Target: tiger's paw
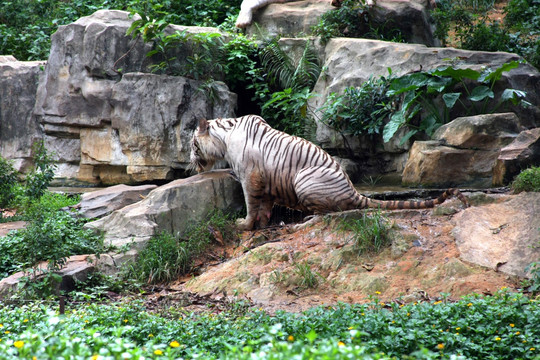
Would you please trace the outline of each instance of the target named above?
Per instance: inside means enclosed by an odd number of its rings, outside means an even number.
[[[252,221],[248,221],[248,219],[247,219],[240,218],[236,220],[236,226],[239,231],[243,231],[252,230],[253,226],[253,222]]]

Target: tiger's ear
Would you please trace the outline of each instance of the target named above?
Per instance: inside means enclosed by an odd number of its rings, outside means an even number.
[[[208,122],[206,119],[202,118],[199,121],[198,133],[199,135],[203,135],[208,133]]]

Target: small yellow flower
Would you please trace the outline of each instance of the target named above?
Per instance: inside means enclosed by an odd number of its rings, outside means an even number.
[[[520,332],[518,331],[514,334],[516,335],[520,335]]]
[[[3,324],[0,323],[0,328],[3,328],[4,327]]]
[[[180,346],[180,344],[176,341],[174,341],[169,344],[171,348],[172,347],[175,348]]]
[[[352,326],[348,328],[348,330],[352,330],[355,328]]]
[[[395,324],[395,321],[392,321],[392,324]]]
[[[467,306],[470,307],[474,304],[471,303],[468,303]]]
[[[149,334],[148,337],[154,337],[154,335],[153,334]]]
[[[287,339],[289,342],[293,342],[295,338],[294,337],[293,335],[289,335]]]
[[[514,326],[515,328],[515,326],[512,322],[509,326],[513,328]]]
[[[501,341],[502,339],[500,337],[496,337],[495,340],[496,341]]]
[[[445,345],[443,343],[439,343],[437,346],[437,348],[441,350],[444,349]]]
[[[34,356],[33,355],[32,360],[37,360],[37,358],[38,357]]]
[[[379,295],[382,293],[379,291],[375,291],[375,294]]]
[[[437,301],[433,303],[433,305],[437,305],[443,302],[441,301]]]
[[[24,346],[24,342],[19,340],[20,341],[15,341],[13,345],[17,348],[19,349],[23,347]]]
[[[9,331],[5,331],[4,334],[9,334],[11,332]]]
[[[364,314],[362,311],[361,316],[365,316],[365,312]]]
[[[537,350],[533,347],[532,347],[528,350],[533,351]]]
[[[28,322],[29,320],[28,319],[24,319],[23,322],[24,323]]]
[[[381,307],[382,306],[385,306],[385,303],[384,302],[380,302]]]
[[[459,327],[457,327],[456,330],[458,331],[462,328]]]
[[[408,311],[407,316],[410,316],[410,313]]]
[[[527,343],[527,341],[525,340],[523,340],[522,343]]]
[[[128,319],[125,319],[123,320],[125,324],[126,323],[128,322]]]
[[[154,352],[154,354],[160,356],[158,355],[163,355],[163,351],[159,349],[156,349]]]
[[[93,355],[91,358],[91,360],[98,360],[99,359],[99,355]]]
[[[508,287],[504,286],[500,288],[502,289],[500,290],[503,290],[508,289],[506,288]]]
[[[339,341],[338,344],[339,347],[345,346],[345,343],[341,341]]]

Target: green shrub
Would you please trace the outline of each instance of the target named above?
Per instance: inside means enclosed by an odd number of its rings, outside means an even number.
[[[376,25],[370,17],[369,9],[364,0],[345,0],[339,8],[330,11],[322,15],[319,22],[312,30],[315,35],[320,36],[323,43],[327,42],[330,38],[337,37],[365,38],[398,42],[403,42],[401,31],[395,27],[391,20],[382,25]]]
[[[519,193],[524,191],[533,192],[540,192],[540,167],[534,167],[534,166],[530,168],[522,171],[514,180],[511,185],[511,186],[515,193]]]
[[[161,1],[151,0],[145,1],[123,0],[76,0],[72,1],[52,0],[29,0],[25,1],[0,1],[0,54],[13,54],[19,60],[43,60],[47,58],[50,50],[50,36],[57,30],[59,25],[65,25],[85,16],[89,15],[100,9],[108,9],[129,10],[135,12],[143,12],[153,19],[181,25],[200,26],[216,26],[224,22],[229,22],[239,11],[241,0],[205,0]]]
[[[329,95],[324,105],[320,110],[323,112],[322,121],[334,129],[349,135],[357,136],[364,134],[380,134],[385,121],[391,113],[392,109],[392,97],[387,95],[392,78],[391,72],[389,78],[383,77],[375,78],[371,77],[359,87],[350,87],[345,89],[344,94],[340,95],[333,93]]]
[[[519,54],[535,67],[540,68],[540,0],[510,0],[504,9],[505,17],[503,24],[492,20],[488,17],[487,11],[493,7],[493,1],[478,2],[443,0],[437,2],[437,7],[431,12],[436,24],[435,36],[442,40],[446,46],[449,42],[448,36],[451,32],[455,33],[456,47],[470,50],[489,51],[505,51]]]
[[[449,66],[425,72],[419,72],[408,74],[392,80],[387,95],[396,99],[400,96],[404,95],[398,110],[394,112],[383,130],[383,140],[387,143],[402,126],[406,126],[409,130],[401,139],[401,144],[419,132],[424,132],[430,137],[437,128],[451,120],[451,110],[459,108],[459,113],[467,116],[490,113],[511,105],[527,107],[531,104],[525,100],[526,92],[507,87],[497,98],[494,89],[496,84],[502,78],[502,74],[519,66],[519,62],[513,61],[502,65],[496,69],[486,68],[481,71],[470,69],[462,69]]]
[[[18,180],[17,173],[13,167],[12,163],[0,156],[0,208],[6,207],[14,197],[14,187],[18,184]]]
[[[152,237],[144,249],[139,253],[136,261],[126,265],[124,277],[128,279],[134,279],[142,283],[155,284],[173,280],[190,271],[192,263],[195,257],[202,255],[219,233],[222,239],[233,239],[235,235],[233,223],[230,217],[221,212],[217,211],[209,215],[207,220],[189,228],[180,239],[168,233],[164,232]]]
[[[64,265],[66,257],[79,254],[98,254],[104,251],[102,237],[89,230],[82,229],[85,221],[78,219],[72,214],[62,211],[51,211],[47,208],[35,204],[32,208],[28,209],[26,214],[31,218],[26,228],[13,232],[0,239],[0,279],[14,273],[31,267],[42,261],[49,261],[48,269],[53,271],[59,269]]]

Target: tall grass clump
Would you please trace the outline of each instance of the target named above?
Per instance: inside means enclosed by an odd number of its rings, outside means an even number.
[[[391,245],[391,230],[392,226],[388,219],[383,216],[379,209],[368,214],[367,212],[363,212],[359,218],[352,218],[340,219],[337,225],[337,230],[351,233],[351,238],[353,242],[354,248],[358,255],[366,254],[374,254],[379,253],[383,249]]]
[[[151,238],[145,248],[139,253],[136,261],[126,265],[124,277],[136,280],[141,283],[156,284],[174,280],[179,276],[190,272],[194,258],[203,255],[213,241],[222,241],[236,238],[232,217],[220,211],[215,211],[208,216],[206,220],[192,226],[182,236],[175,236],[166,232],[159,233]]]

